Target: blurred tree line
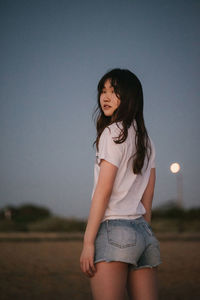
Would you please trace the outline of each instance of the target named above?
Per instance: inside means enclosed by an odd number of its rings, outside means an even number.
[[[51,214],[50,210],[44,207],[34,205],[30,204],[27,204],[17,207],[10,205],[7,206],[1,209],[0,210],[0,220],[7,219],[11,219],[17,223],[27,223],[32,222],[46,218],[50,216],[51,216]]]
[[[181,219],[186,221],[187,220],[200,220],[200,207],[186,209],[177,205],[175,200],[169,200],[169,201],[162,205],[157,208],[153,209],[152,214],[152,219],[154,219],[154,220],[162,218],[167,219]]]
[[[0,231],[3,232],[25,231],[44,232],[84,232],[86,225],[86,219],[66,218],[53,215],[48,208],[41,206],[30,204],[25,204],[17,207],[10,205],[0,209]],[[153,209],[152,214],[152,220],[153,228],[157,231],[173,230],[184,231],[188,229],[191,230],[199,231],[200,215],[200,207],[187,209],[182,208],[176,205],[176,201],[168,201],[167,203],[157,208]]]
[[[175,200],[169,200],[169,201],[157,208],[152,210],[152,225],[153,229],[155,232],[164,233],[184,233],[182,232],[199,233],[200,231],[200,207],[186,209],[177,205],[177,201]]]
[[[80,231],[84,231],[86,224],[86,220],[80,220],[73,218],[64,218],[53,215],[48,208],[41,206],[30,204],[25,204],[18,207],[10,205],[0,209],[0,232],[17,231],[32,231],[49,232],[47,231],[56,232],[62,231],[67,232]]]

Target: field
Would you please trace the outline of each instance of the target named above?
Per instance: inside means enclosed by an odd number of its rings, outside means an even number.
[[[78,240],[60,240],[55,238],[43,239],[17,239],[12,238],[7,240],[4,235],[4,239],[0,239],[0,300],[20,299],[27,300],[37,299],[62,300],[66,299],[75,300],[88,300],[92,299],[90,293],[89,282],[86,276],[81,273],[79,266],[79,258],[82,246],[82,240],[78,237],[74,237]],[[166,238],[160,241],[161,245],[162,263],[159,268],[159,300],[187,300],[195,300],[200,299],[200,253],[199,249],[200,243],[199,239],[195,240],[193,236],[191,239],[180,239],[170,240]]]

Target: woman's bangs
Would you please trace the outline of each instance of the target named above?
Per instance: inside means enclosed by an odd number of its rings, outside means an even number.
[[[111,85],[114,89],[115,93],[119,98],[120,96],[120,89],[119,80],[115,77],[111,78],[110,79]]]

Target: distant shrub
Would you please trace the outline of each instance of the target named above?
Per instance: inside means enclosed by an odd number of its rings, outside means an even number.
[[[44,219],[51,216],[50,210],[45,207],[39,206],[38,206],[31,204],[25,204],[18,207],[11,206],[7,206],[4,208],[0,210],[0,218],[1,220],[5,219],[5,213],[6,211],[10,211],[11,213],[11,219],[16,223],[24,223],[24,224],[35,221]]]
[[[189,208],[186,212],[185,210],[185,215],[186,219],[191,220],[200,220],[200,208],[191,208],[190,210]]]
[[[173,218],[171,219],[178,218],[182,218],[184,215],[184,210],[179,208],[170,208],[168,209],[163,210],[161,209],[156,209],[152,211],[152,218],[170,218],[168,219]]]
[[[170,207],[165,209],[161,208],[155,209],[152,211],[152,218],[160,218],[175,219],[194,220],[199,220],[200,218],[200,208],[185,209],[177,207]]]
[[[26,224],[20,223],[15,223],[14,221],[10,220],[1,220],[0,223],[0,232],[10,232],[23,231],[25,231],[23,232],[28,231]]]
[[[28,229],[29,231],[48,232],[82,232],[84,231],[86,226],[86,222],[84,220],[80,220],[72,218],[70,219],[58,217],[50,217],[50,218],[40,221],[32,223],[28,225]]]
[[[5,207],[0,209],[0,231],[27,231],[28,229],[27,225],[30,223],[35,222],[39,220],[43,220],[51,216],[51,212],[46,208],[41,206],[37,206],[32,204],[23,204],[22,206],[16,207],[12,205],[9,205]]]
[[[12,215],[12,217],[15,215],[18,209],[14,206],[10,205],[9,205],[5,207],[0,209],[0,220],[5,220],[6,216],[5,218],[5,213],[6,211],[10,211]]]
[[[17,222],[28,223],[43,219],[47,218],[48,217],[51,215],[50,211],[46,208],[45,207],[37,206],[31,204],[27,204],[19,207],[13,218],[14,221]]]

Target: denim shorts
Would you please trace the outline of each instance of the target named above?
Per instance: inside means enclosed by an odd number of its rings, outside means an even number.
[[[129,220],[125,219],[111,219],[103,221],[100,225],[95,241],[95,250],[94,263],[102,261],[110,262],[111,261],[119,261],[124,262],[129,264],[129,268],[135,269],[146,268],[151,268],[157,266],[161,263],[160,252],[160,244],[153,232],[151,227],[147,221],[142,217],[137,218]]]

